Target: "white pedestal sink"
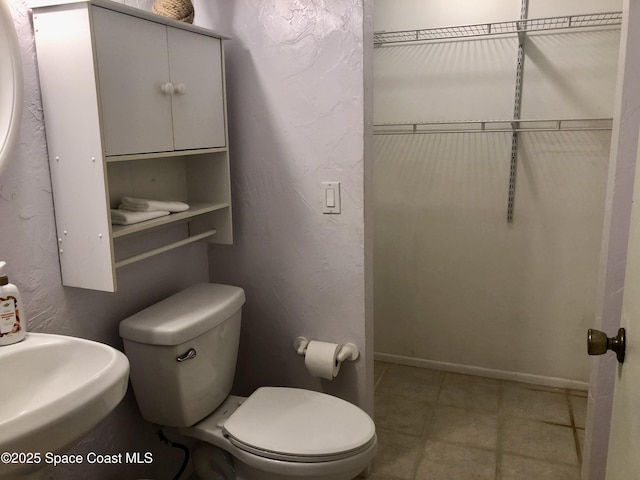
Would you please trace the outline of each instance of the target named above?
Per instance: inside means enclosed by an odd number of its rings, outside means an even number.
[[[3,458],[0,462],[0,478],[26,478],[30,473],[47,466],[46,453],[61,453],[76,443],[101,421],[124,397],[128,385],[129,362],[123,353],[105,344],[68,336],[38,333],[27,333],[26,338],[19,343],[0,347],[0,454],[7,452],[14,454],[14,459]],[[39,459],[34,455],[30,456],[21,454],[39,454]]]

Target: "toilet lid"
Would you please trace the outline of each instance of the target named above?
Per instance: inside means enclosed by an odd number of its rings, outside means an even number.
[[[223,431],[233,444],[242,449],[263,456],[291,461],[324,461],[345,457],[369,446],[375,437],[375,426],[373,421],[364,411],[352,404],[336,397],[317,392],[300,389],[279,387],[262,387],[255,391],[224,423]]]

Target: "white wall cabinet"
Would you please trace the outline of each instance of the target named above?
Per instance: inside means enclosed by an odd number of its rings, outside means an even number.
[[[215,243],[232,244],[231,198],[225,94],[223,37],[205,29],[178,22],[107,0],[35,0],[31,3],[47,138],[63,285],[109,291],[117,290],[116,272],[119,268],[192,242],[206,239]],[[122,196],[184,201],[192,207],[187,211],[127,226],[111,225],[110,208],[117,208]]]
[[[220,39],[148,21],[103,8],[93,8],[92,13],[106,155],[117,155],[221,147],[226,146],[225,138]]]

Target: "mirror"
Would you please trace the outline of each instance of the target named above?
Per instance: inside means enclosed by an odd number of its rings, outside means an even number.
[[[12,17],[6,1],[0,0],[0,7],[0,175],[3,172],[9,160],[12,148],[16,141],[22,112],[23,78],[18,41]]]

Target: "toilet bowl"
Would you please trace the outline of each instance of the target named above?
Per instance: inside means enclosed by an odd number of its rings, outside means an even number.
[[[275,480],[309,478],[317,480],[349,480],[354,478],[367,467],[376,452],[377,444],[373,423],[368,415],[353,405],[335,397],[316,392],[293,388],[261,387],[248,398],[229,396],[214,413],[191,427],[178,429],[181,433],[231,453],[238,480]],[[222,469],[210,464],[217,471]]]
[[[183,435],[201,440],[193,454],[193,462],[196,473],[201,479],[252,480],[290,480],[307,478],[317,480],[352,480],[369,465],[378,449],[374,423],[366,413],[356,406],[339,398],[318,392],[288,387],[262,387],[246,398],[229,395],[235,369],[240,330],[241,308],[245,301],[244,291],[238,287],[216,284],[198,284],[180,292],[122,321],[120,331],[131,367],[130,379],[142,416],[148,421],[162,425],[177,427]]]

